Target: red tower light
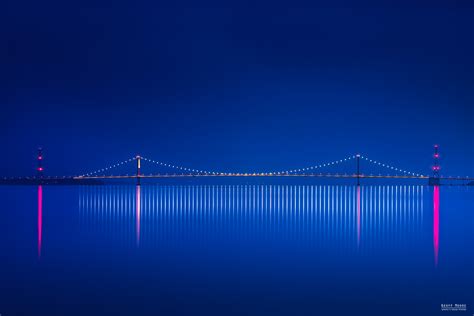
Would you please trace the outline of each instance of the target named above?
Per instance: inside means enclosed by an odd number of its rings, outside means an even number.
[[[42,163],[43,159],[42,150],[42,148],[38,148],[37,161],[37,175],[38,177],[42,177],[43,175],[43,171],[44,171]]]
[[[433,176],[434,178],[438,178],[440,177],[439,172],[440,171],[439,160],[440,155],[439,154],[439,145],[435,144],[437,145],[434,145],[434,153],[433,155],[434,159],[434,163],[432,168],[433,172]]]

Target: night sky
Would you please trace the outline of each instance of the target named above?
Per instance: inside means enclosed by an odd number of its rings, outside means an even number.
[[[302,167],[340,158],[359,152],[375,159],[420,172],[429,172],[433,144],[439,143],[442,156],[442,175],[474,175],[474,6],[467,7],[467,1],[424,2],[410,1],[405,6],[395,1],[374,5],[337,1],[266,1],[257,3],[253,1],[113,1],[99,5],[94,1],[8,1],[0,14],[1,145],[0,175],[34,175],[36,147],[44,147],[46,175],[80,174],[139,154],[155,159],[195,168],[231,171],[269,170]]]

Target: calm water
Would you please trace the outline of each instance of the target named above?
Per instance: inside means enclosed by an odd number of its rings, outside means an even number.
[[[460,187],[392,186],[251,185],[238,186],[122,186],[73,187],[0,187],[2,229],[0,233],[2,256],[0,278],[0,315],[211,315],[433,315],[451,313],[441,311],[440,304],[467,304],[467,311],[457,313],[472,315],[474,304],[473,236],[474,188]]]

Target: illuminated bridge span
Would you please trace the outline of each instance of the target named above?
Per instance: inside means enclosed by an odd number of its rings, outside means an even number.
[[[133,179],[140,185],[142,179],[187,178],[220,178],[243,177],[256,177],[267,178],[271,177],[292,178],[300,177],[315,178],[326,178],[355,179],[359,186],[361,179],[411,179],[428,180],[429,184],[436,185],[442,183],[474,184],[474,177],[449,177],[440,175],[438,144],[434,148],[432,174],[430,175],[411,171],[372,159],[360,154],[352,155],[341,159],[302,168],[264,172],[259,171],[249,172],[233,172],[201,170],[167,163],[144,157],[139,155],[94,171],[89,172],[76,176],[48,177],[44,175],[42,150],[39,149],[37,160],[37,173],[36,177],[12,178],[4,178],[0,180],[0,184],[102,184],[104,180]],[[361,172],[361,161],[381,169],[388,170],[391,174],[371,174]],[[146,174],[141,171],[143,162],[162,168],[172,169],[175,173],[163,172]],[[353,172],[337,173],[322,173],[329,168],[341,166],[347,168],[350,162],[356,163],[350,166]],[[113,174],[114,171],[121,170],[132,165],[134,169],[132,173]]]

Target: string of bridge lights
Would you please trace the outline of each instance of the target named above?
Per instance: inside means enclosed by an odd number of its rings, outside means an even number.
[[[120,162],[118,162],[116,163],[107,167],[100,169],[98,169],[94,171],[80,175],[80,177],[92,176],[102,172],[108,171],[108,170],[116,168],[128,163],[129,163],[137,159],[137,157],[133,157]]]
[[[140,156],[133,157],[94,171],[80,175],[80,177],[94,176],[98,174],[121,166],[134,161],[140,158],[140,159],[160,166],[188,172],[206,175],[230,175],[228,176],[237,175],[274,175],[295,174],[301,172],[305,172],[327,167],[333,166],[338,164],[356,159],[358,157],[375,165],[383,167],[395,171],[401,172],[408,175],[415,176],[424,176],[424,175],[406,170],[387,164],[377,161],[361,155],[353,155],[345,158],[315,165],[297,169],[293,169],[268,172],[251,172],[243,173],[227,172],[209,171],[185,167],[171,164]]]
[[[149,162],[162,166],[176,169],[181,170],[203,174],[221,174],[223,173],[205,171],[203,170],[189,168],[181,166],[178,166],[151,159],[144,157],[139,157],[145,161]]]
[[[275,172],[269,173],[272,174],[292,174],[294,173],[308,171],[318,169],[325,167],[329,167],[330,166],[339,164],[356,158],[355,154],[346,158],[329,162],[317,165],[307,167],[298,169],[288,170]]]
[[[399,168],[392,166],[388,164],[382,163],[378,161],[371,159],[361,155],[360,158],[364,160],[374,164],[375,165],[387,168],[388,169],[401,172],[405,174],[406,174],[419,177],[422,176],[427,176],[422,174],[416,173]]]
[[[202,174],[211,175],[273,175],[290,174],[312,170],[330,166],[338,164],[355,158],[355,155],[342,159],[333,161],[318,165],[311,166],[303,168],[297,169],[280,171],[266,172],[256,172],[238,173],[234,173],[214,171],[208,171],[189,168],[181,166],[178,166],[151,159],[144,157],[139,157],[142,159],[149,162],[162,166],[190,172],[194,172]]]

